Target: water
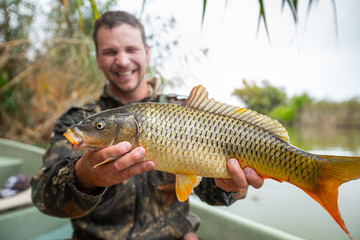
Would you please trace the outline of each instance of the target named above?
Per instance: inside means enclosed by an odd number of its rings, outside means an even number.
[[[258,190],[250,188],[246,199],[239,201],[230,207],[221,207],[224,211],[228,211],[258,222],[277,228],[306,239],[348,240],[349,238],[327,212],[316,202],[301,190],[293,185],[286,183],[281,183],[271,180],[266,180],[264,186]],[[341,130],[332,129],[298,129],[289,130],[290,140],[291,144],[310,152],[332,155],[360,156],[360,130],[340,129]],[[354,239],[360,239],[360,179],[343,184],[339,189],[339,196],[338,200],[340,213],[349,231]]]

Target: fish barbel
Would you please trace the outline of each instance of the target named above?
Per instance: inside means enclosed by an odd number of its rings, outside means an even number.
[[[142,146],[148,152],[143,160],[153,160],[156,164],[156,170],[168,172],[176,174],[176,194],[179,201],[185,201],[194,187],[199,181],[198,177],[231,178],[227,169],[226,160],[230,158],[236,158],[242,167],[248,166],[254,169],[261,177],[274,179],[280,182],[285,181],[299,187],[324,207],[351,239],[351,236],[342,219],[337,205],[338,187],[345,182],[360,178],[360,157],[353,157],[318,155],[312,154],[290,145],[287,131],[279,122],[259,113],[243,108],[227,105],[208,98],[208,94],[204,87],[200,85],[194,88],[183,105],[156,103],[139,103],[131,104],[92,115],[79,123],[70,127],[64,135],[72,144],[74,149],[101,149],[118,143],[122,141],[129,141],[133,147]],[[114,160],[110,159],[97,165]]]

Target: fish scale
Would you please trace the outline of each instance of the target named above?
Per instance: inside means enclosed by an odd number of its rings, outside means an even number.
[[[219,178],[230,178],[226,163],[229,158],[237,158],[242,168],[250,165],[262,178],[271,178],[281,182],[286,181],[299,187],[325,208],[350,238],[352,238],[342,219],[337,205],[338,187],[345,182],[360,178],[360,157],[317,155],[306,152],[289,144],[289,140],[286,129],[277,121],[248,109],[230,106],[208,98],[208,94],[203,86],[197,86],[192,91],[182,106],[169,104],[155,103],[140,103],[128,105],[96,114],[69,128],[64,135],[72,144],[74,149],[98,149],[108,147],[122,141],[129,141],[133,147],[140,146],[146,148],[146,159],[155,161],[157,170],[168,172],[176,174],[175,189],[178,200],[185,201],[194,187],[198,184],[199,180],[197,176]],[[98,163],[94,167],[119,159],[115,156]]]
[[[248,166],[255,168],[259,174],[281,181],[285,175],[289,176],[287,180],[298,186],[304,186],[304,179],[308,188],[309,182],[316,184],[319,176],[310,174],[316,166],[314,158],[316,157],[289,145],[258,126],[253,125],[228,117],[216,115],[190,108],[185,108],[177,105],[148,103],[139,105],[135,104],[124,107],[127,113],[133,114],[138,122],[140,131],[139,144],[147,149],[147,159],[156,159],[157,170],[187,174],[193,174],[206,177],[230,177],[226,165],[226,159],[233,157],[239,159],[243,167]],[[277,145],[276,151],[271,152],[271,147]],[[166,161],[173,158],[175,161]],[[176,149],[175,151],[168,149]]]

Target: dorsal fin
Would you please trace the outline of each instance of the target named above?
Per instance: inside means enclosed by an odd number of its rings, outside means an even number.
[[[276,120],[271,119],[267,116],[248,109],[225,104],[208,98],[208,93],[205,88],[201,85],[200,85],[193,88],[189,96],[186,100],[183,105],[187,107],[198,109],[204,111],[213,113],[238,119],[261,127],[273,133],[286,142],[289,142],[288,134],[285,128]]]

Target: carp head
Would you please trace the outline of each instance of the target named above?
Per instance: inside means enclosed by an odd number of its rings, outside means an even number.
[[[134,116],[124,113],[113,112],[115,110],[109,110],[95,114],[68,128],[64,135],[72,145],[73,150],[87,149],[88,150],[96,150],[114,145],[122,141],[128,141],[132,144],[137,141],[139,132],[137,122]]]

